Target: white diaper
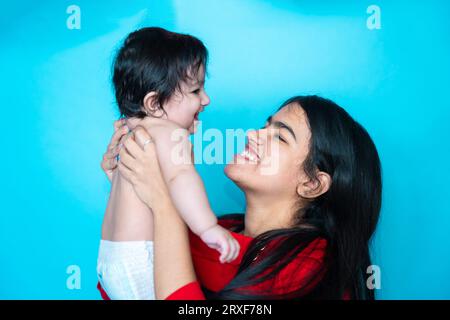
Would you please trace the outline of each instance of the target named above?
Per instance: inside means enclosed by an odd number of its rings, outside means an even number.
[[[101,240],[100,245],[97,264],[97,273],[100,284],[104,290],[112,300],[155,300],[154,286],[153,265],[153,241],[113,241]]]

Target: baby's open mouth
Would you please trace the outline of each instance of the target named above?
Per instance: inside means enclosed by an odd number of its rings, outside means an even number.
[[[197,112],[194,116],[194,119],[197,120],[199,119],[199,113],[201,112]]]

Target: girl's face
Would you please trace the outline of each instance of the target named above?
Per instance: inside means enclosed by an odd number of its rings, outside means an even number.
[[[248,142],[245,149],[241,154],[235,155],[233,162],[227,165],[225,169],[226,175],[238,185],[245,192],[252,192],[282,199],[298,199],[297,187],[301,181],[306,181],[308,178],[302,169],[303,163],[309,153],[309,143],[311,135],[305,112],[297,105],[287,105],[271,117],[262,129],[248,132]]]
[[[175,122],[184,128],[189,130],[190,133],[195,133],[199,115],[210,102],[210,99],[204,88],[205,76],[204,66],[201,66],[195,79],[190,79],[186,82],[182,82],[180,88],[181,88],[181,92],[177,90],[164,106],[165,111],[168,119]]]

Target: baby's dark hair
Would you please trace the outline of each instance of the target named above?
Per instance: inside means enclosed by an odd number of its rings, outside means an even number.
[[[130,33],[119,50],[114,62],[113,79],[116,100],[122,117],[135,117],[142,118],[147,115],[143,107],[143,100],[147,93],[155,90],[157,107],[163,111],[163,106],[176,90],[180,90],[181,81],[186,81],[191,78],[196,78],[201,66],[206,67],[208,56],[208,52],[201,40],[189,35],[171,32],[161,28],[153,27],[147,27]]]

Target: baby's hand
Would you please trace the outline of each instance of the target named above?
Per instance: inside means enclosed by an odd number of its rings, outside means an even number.
[[[203,242],[211,248],[218,250],[220,253],[220,263],[230,262],[237,258],[239,253],[240,248],[239,244],[236,239],[232,237],[229,231],[222,227],[217,225],[203,232],[200,236]]]

